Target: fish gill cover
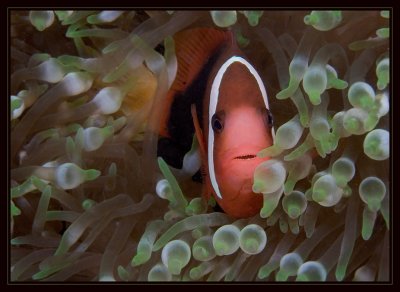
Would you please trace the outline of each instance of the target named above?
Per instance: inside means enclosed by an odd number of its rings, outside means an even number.
[[[10,17],[10,154],[10,281],[317,281],[389,281],[391,277],[390,256],[390,147],[389,123],[390,85],[389,10],[308,11],[41,11],[10,10]],[[258,153],[258,157],[271,157],[255,169],[253,191],[263,198],[263,206],[258,215],[245,219],[232,219],[201,199],[202,185],[191,179],[201,165],[198,142],[194,140],[190,151],[184,156],[182,170],[171,167],[157,154],[158,126],[165,102],[165,97],[177,73],[177,63],[173,34],[194,27],[210,27],[232,30],[241,48],[258,70],[266,86],[276,131],[274,144]]]

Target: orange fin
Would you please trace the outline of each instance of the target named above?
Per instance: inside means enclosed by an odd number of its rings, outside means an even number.
[[[209,180],[207,174],[206,167],[205,165],[201,167],[201,172],[203,181],[202,190],[202,198],[208,203],[209,200],[212,194],[212,190],[211,185],[209,182]]]
[[[164,111],[161,117],[160,127],[159,131],[161,135],[168,136],[167,124],[169,119],[171,105],[177,93],[184,92],[187,88],[195,79],[209,59],[223,43],[234,41],[232,32],[220,30],[212,28],[196,28],[194,29],[185,30],[174,35],[175,47],[175,53],[177,57],[178,66],[176,78],[172,84],[166,98]]]
[[[171,87],[174,91],[184,91],[188,85],[192,83],[212,54],[225,42],[232,40],[232,33],[228,31],[224,31],[211,28],[195,28],[197,29],[186,30],[178,33],[174,36],[175,44],[175,49],[177,57],[178,65],[177,75]]]
[[[198,141],[201,155],[202,159],[203,165],[207,162],[205,161],[207,156],[205,148],[205,144],[202,130],[200,126],[199,121],[197,115],[196,108],[195,104],[192,104],[191,107],[191,113],[195,130],[195,134]]]
[[[201,173],[203,182],[202,191],[202,196],[208,204],[208,201],[211,196],[211,185],[210,185],[207,173],[207,154],[205,146],[204,138],[202,130],[200,126],[196,111],[196,107],[194,103],[191,106],[191,113],[195,130],[195,134],[199,145],[200,153],[202,162]]]
[[[202,165],[200,169],[203,182],[202,189],[202,197],[204,201],[208,206],[210,198],[212,197],[213,189],[208,175],[207,166],[208,166],[207,161],[207,152],[205,147],[205,143],[204,139],[203,132],[200,126],[196,111],[196,107],[194,103],[191,106],[191,112],[193,120],[194,127],[195,129],[195,133],[199,146],[202,163]]]

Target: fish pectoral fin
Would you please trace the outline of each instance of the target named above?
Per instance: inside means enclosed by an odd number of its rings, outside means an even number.
[[[204,165],[202,165],[201,169],[201,173],[203,182],[202,189],[202,197],[208,205],[208,203],[210,198],[212,194],[212,190],[211,185],[207,176],[207,172]]]
[[[208,177],[207,170],[207,154],[205,148],[204,138],[202,130],[200,126],[199,121],[197,115],[196,108],[195,104],[191,104],[191,112],[193,120],[194,127],[195,129],[195,133],[199,146],[202,161],[201,174],[203,183],[202,188],[202,197],[208,205],[209,200],[212,196],[212,187]]]
[[[202,159],[203,165],[205,165],[206,161],[206,157],[207,157],[206,153],[205,146],[202,129],[201,129],[197,115],[196,108],[195,104],[192,104],[191,107],[191,113],[195,130],[196,137],[199,144],[200,151]]]

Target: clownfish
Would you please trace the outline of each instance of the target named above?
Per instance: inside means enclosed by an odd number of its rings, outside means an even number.
[[[254,170],[262,162],[270,158],[261,158],[256,155],[259,151],[273,144],[274,134],[273,121],[265,88],[260,76],[238,47],[232,32],[209,28],[197,28],[180,32],[173,36],[178,64],[177,75],[167,95],[159,132],[161,136],[158,145],[158,155],[163,157],[169,165],[180,168],[182,161],[178,163],[172,158],[177,155],[183,158],[184,154],[190,150],[193,134],[197,137],[201,154],[202,166],[203,197],[207,200],[212,196],[225,213],[234,218],[246,218],[257,214],[263,206],[263,196],[252,192]]]

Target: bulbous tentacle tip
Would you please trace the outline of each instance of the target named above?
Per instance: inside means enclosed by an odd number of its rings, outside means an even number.
[[[235,24],[237,20],[237,12],[235,11],[210,11],[211,16],[214,23],[216,25],[223,28],[231,26]]]

